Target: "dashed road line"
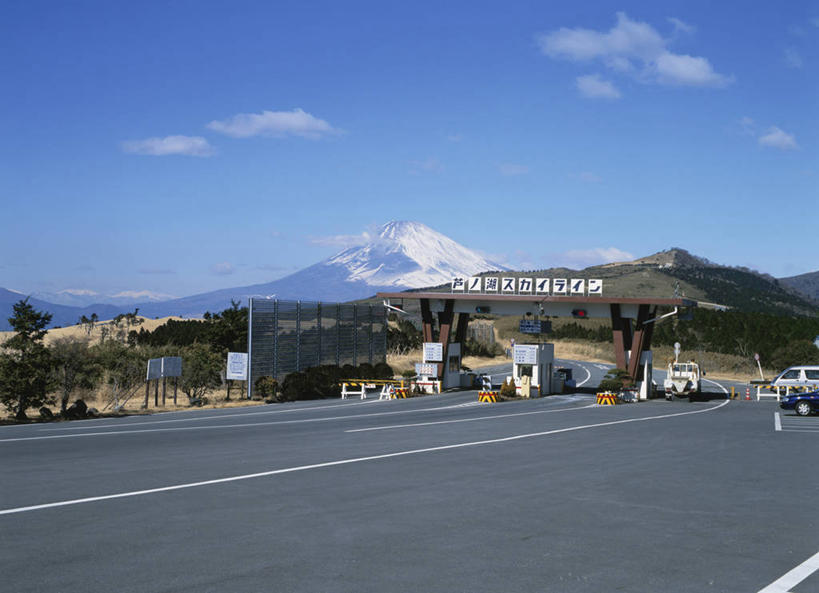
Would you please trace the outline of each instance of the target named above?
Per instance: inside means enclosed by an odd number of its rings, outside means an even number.
[[[780,414],[777,411],[774,415],[775,432],[776,431],[780,431],[782,430]]]
[[[542,410],[526,412],[512,413],[484,416],[472,418],[449,420],[428,422],[397,425],[388,425],[358,429],[352,429],[344,431],[347,433],[352,433],[374,431],[403,428],[449,424],[478,421],[483,420],[492,420],[496,419],[530,415],[570,411],[574,411],[593,407],[597,407],[595,403],[591,405],[551,410]]]

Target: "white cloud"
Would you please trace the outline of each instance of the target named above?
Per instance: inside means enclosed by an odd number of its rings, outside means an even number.
[[[601,79],[597,73],[591,75],[579,76],[576,80],[576,85],[581,95],[590,98],[595,98],[616,99],[621,97],[619,90],[609,81]]]
[[[233,265],[227,262],[218,262],[210,265],[209,269],[212,274],[217,275],[230,275],[234,273],[235,269]]]
[[[797,52],[795,48],[789,47],[784,50],[784,58],[786,66],[793,69],[801,69],[803,66],[803,61],[800,54]]]
[[[602,182],[602,178],[598,175],[589,171],[585,171],[575,175],[571,175],[572,177],[584,182],[589,183],[598,183]]]
[[[673,25],[675,32],[680,32],[690,34],[695,32],[696,28],[693,26],[675,17],[668,17],[668,21]]]
[[[155,292],[147,290],[125,290],[111,296],[115,298],[144,299],[146,300],[157,301],[173,299],[178,297],[173,295]]]
[[[551,265],[571,268],[575,269],[615,262],[629,261],[635,259],[632,254],[615,247],[599,247],[590,249],[578,250],[570,250],[552,257],[552,261]]]
[[[665,52],[655,58],[654,65],[659,83],[671,85],[706,86],[722,86],[729,83],[734,79],[718,74],[714,71],[709,61],[705,58]]]
[[[577,62],[587,62],[598,60],[617,73],[631,72],[642,81],[670,85],[709,86],[724,86],[734,79],[717,73],[706,58],[672,53],[668,49],[671,40],[664,37],[647,23],[631,20],[624,12],[617,14],[617,22],[609,31],[603,32],[580,28],[563,28],[540,35],[536,38],[542,52],[553,59],[564,59]],[[677,19],[672,19],[676,31],[683,30],[690,33],[691,26]]]
[[[204,157],[212,156],[216,152],[204,137],[175,135],[162,138],[154,137],[142,140],[126,141],[121,143],[122,150],[127,153],[156,156],[177,155]]]
[[[292,111],[264,111],[259,114],[237,114],[225,120],[219,121],[215,120],[207,124],[207,128],[236,138],[245,138],[255,136],[282,137],[289,136],[298,136],[311,139],[316,139],[330,135],[340,134],[342,131],[333,127],[329,123],[310,114],[297,107]]]
[[[370,233],[365,231],[357,235],[336,235],[320,237],[310,237],[309,241],[314,244],[345,249],[351,247],[355,247],[362,246],[374,240],[375,236]]]
[[[767,133],[759,137],[758,141],[760,145],[785,150],[798,149],[794,134],[790,134],[775,126],[771,126],[767,131]]]
[[[443,171],[444,169],[443,165],[436,158],[429,158],[422,161],[410,161],[409,163],[411,167],[410,173],[416,175],[424,172],[439,173]]]
[[[509,176],[517,176],[527,174],[529,171],[529,167],[524,165],[517,164],[511,163],[503,163],[498,165],[498,169],[502,175]]]
[[[756,135],[756,125],[755,121],[751,118],[747,116],[743,116],[739,122],[742,128],[743,132],[747,135]]]
[[[93,290],[87,289],[65,289],[58,292],[57,294],[67,294],[75,296],[95,296],[99,294],[99,293]]]

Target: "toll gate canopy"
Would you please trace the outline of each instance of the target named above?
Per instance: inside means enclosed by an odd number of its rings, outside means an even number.
[[[627,370],[632,379],[639,380],[642,370],[640,362],[643,353],[650,350],[654,324],[658,317],[658,308],[673,308],[672,314],[687,312],[697,306],[696,301],[684,298],[644,298],[573,295],[562,296],[533,294],[497,294],[454,292],[406,292],[394,293],[382,292],[377,295],[387,305],[394,306],[406,300],[416,300],[420,302],[424,342],[441,342],[445,350],[444,361],[449,341],[464,343],[470,317],[475,314],[481,314],[553,317],[594,318],[610,318],[616,365]],[[440,329],[435,336],[435,315]]]

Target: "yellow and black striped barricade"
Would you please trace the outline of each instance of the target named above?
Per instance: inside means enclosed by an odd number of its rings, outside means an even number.
[[[403,399],[409,397],[409,390],[405,388],[395,388],[392,393],[392,399]]]
[[[617,405],[617,395],[611,392],[600,392],[596,394],[596,403],[599,405]]]
[[[497,403],[498,399],[498,392],[488,391],[480,391],[479,394],[478,401],[482,403]]]

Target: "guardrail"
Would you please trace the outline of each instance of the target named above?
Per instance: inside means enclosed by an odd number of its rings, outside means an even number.
[[[760,401],[761,398],[770,397],[775,398],[779,402],[783,396],[791,395],[789,393],[803,393],[817,390],[819,386],[815,384],[798,386],[778,386],[767,383],[768,382],[750,381],[751,387],[756,387],[756,401]],[[763,393],[761,389],[766,389],[771,391],[771,393]]]

